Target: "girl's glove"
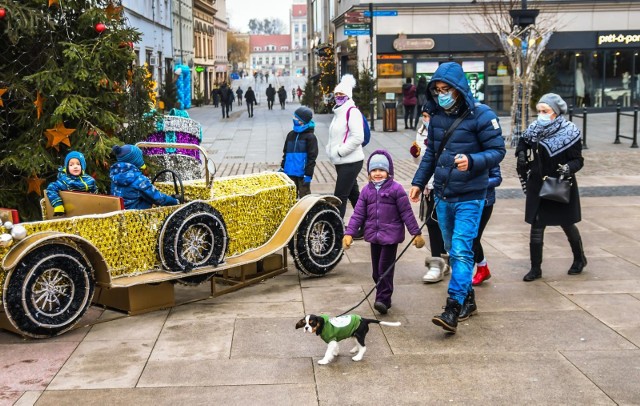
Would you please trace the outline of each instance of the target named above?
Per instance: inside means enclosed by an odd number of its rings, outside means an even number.
[[[571,172],[568,164],[563,164],[565,165],[559,164],[558,163],[558,167],[557,172],[564,178],[569,178],[571,174]]]
[[[412,245],[419,249],[420,248],[424,247],[425,243],[425,241],[422,235],[416,235]]]
[[[348,250],[353,241],[353,239],[351,235],[344,235],[342,244],[344,250]]]
[[[527,170],[527,166],[526,155],[525,151],[521,151],[518,153],[517,160],[517,169],[518,173],[522,174],[526,174]]]
[[[417,143],[416,141],[413,141],[409,151],[411,155],[415,158],[419,157],[421,153],[421,148]]]

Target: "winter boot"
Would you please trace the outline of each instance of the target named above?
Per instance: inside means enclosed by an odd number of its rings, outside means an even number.
[[[449,297],[444,308],[444,312],[440,315],[434,316],[431,321],[436,325],[441,327],[445,330],[449,332],[454,333],[457,331],[458,319],[461,310],[461,306],[459,302],[454,299]]]
[[[472,281],[472,285],[475,286],[480,285],[482,282],[491,278],[491,274],[487,264],[485,262],[485,265],[477,265],[476,273],[473,278]]]
[[[581,238],[579,237],[575,240],[571,240],[569,241],[573,255],[573,262],[568,272],[569,275],[573,275],[580,274],[585,266],[587,265],[587,260],[584,254]]]
[[[461,308],[460,315],[459,313],[458,321],[462,321],[467,320],[471,316],[477,313],[477,308],[475,300],[475,293],[473,289],[471,289],[468,294]]]
[[[530,254],[531,268],[529,272],[524,276],[523,281],[529,282],[541,278],[541,270],[542,256],[543,244],[539,243],[530,243]]]
[[[445,275],[449,272],[449,267],[446,263],[445,260],[439,257],[427,257],[425,261],[425,266],[429,267],[429,269],[422,279],[426,283],[433,283],[441,281]]]

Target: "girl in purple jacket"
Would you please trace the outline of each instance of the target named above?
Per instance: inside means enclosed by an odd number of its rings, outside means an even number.
[[[377,286],[374,308],[381,314],[386,314],[391,305],[391,297],[393,292],[394,262],[396,257],[398,244],[405,240],[405,224],[411,235],[416,236],[412,244],[418,248],[422,248],[425,244],[420,228],[415,218],[406,192],[403,186],[393,179],[393,165],[392,160],[388,152],[384,150],[376,150],[370,155],[368,163],[369,183],[362,189],[345,233],[343,244],[344,249],[348,249],[353,240],[353,236],[359,228],[364,227],[364,239],[371,244],[372,277]],[[382,279],[381,277],[389,267],[389,271]]]

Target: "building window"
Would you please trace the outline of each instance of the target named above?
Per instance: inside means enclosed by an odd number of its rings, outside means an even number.
[[[305,33],[306,33],[306,24],[302,24],[302,32]]]
[[[280,64],[281,66],[282,62],[282,56],[281,56],[279,57],[278,58],[278,64]]]
[[[299,61],[299,58],[300,56],[298,52],[295,52],[295,61]]]
[[[298,33],[299,32],[299,28],[298,24],[294,24],[294,33]]]
[[[289,56],[286,56],[285,59],[285,64],[287,64],[287,66],[290,62],[290,60]]]

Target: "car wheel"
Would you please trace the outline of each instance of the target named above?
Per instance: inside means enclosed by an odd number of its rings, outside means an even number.
[[[337,208],[330,204],[321,201],[313,207],[305,216],[289,245],[297,269],[308,276],[323,276],[332,270],[338,263],[343,256],[342,241],[344,234],[344,225]]]
[[[92,269],[83,254],[68,245],[60,244],[51,244],[39,247],[28,253],[8,275],[3,292],[5,311],[14,326],[25,335],[38,338],[55,336],[68,330],[79,321],[89,307],[94,291],[94,279]]]
[[[193,269],[206,266],[216,266],[223,262],[228,243],[228,236],[226,226],[220,213],[209,205],[201,202],[193,202],[175,212],[167,218],[159,235],[158,251],[163,266],[170,271],[188,272]]]

